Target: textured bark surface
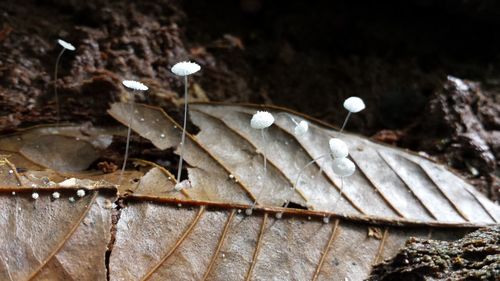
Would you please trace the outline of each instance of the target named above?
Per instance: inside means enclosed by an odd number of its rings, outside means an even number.
[[[385,281],[394,280],[497,280],[500,275],[500,226],[496,227],[481,229],[467,235],[463,238],[456,241],[442,241],[413,238],[407,241],[405,246],[395,257],[375,266],[368,281],[383,280]]]

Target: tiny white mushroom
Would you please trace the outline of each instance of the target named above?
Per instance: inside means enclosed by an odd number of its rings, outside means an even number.
[[[184,61],[175,64],[171,69],[172,73],[176,75],[184,77],[184,109],[183,128],[180,145],[180,151],[178,168],[176,180],[179,182],[181,178],[182,169],[184,152],[184,147],[186,132],[187,121],[188,91],[188,76],[197,72],[201,69],[199,64],[192,62]]]
[[[31,199],[37,200],[39,198],[39,194],[37,192],[33,192],[31,196],[33,198]]]
[[[337,158],[333,160],[332,167],[333,171],[337,176],[344,177],[348,177],[352,175],[355,171],[355,165],[352,161],[347,158]]]
[[[85,194],[85,190],[81,189],[78,189],[76,193],[78,197],[84,197],[86,193]]]
[[[59,99],[57,91],[57,80],[58,68],[60,60],[65,50],[74,51],[77,49],[71,44],[61,39],[58,39],[57,42],[59,45],[63,47],[58,56],[57,56],[54,74],[54,95],[56,107],[56,111],[57,117],[56,115],[57,126],[59,126],[60,116],[60,110]]]
[[[255,129],[264,129],[270,126],[274,123],[274,118],[271,113],[270,113],[266,111],[257,111],[252,117],[252,118],[250,122],[251,127]]]
[[[73,197],[69,197],[69,199],[68,199],[71,203],[75,202],[75,198]]]
[[[303,135],[308,132],[308,122],[303,120],[299,122],[294,129],[294,134],[298,136]]]
[[[57,41],[59,45],[63,47],[65,49],[71,51],[75,51],[76,49],[72,44],[68,42],[61,39],[58,39]]]
[[[54,192],[52,195],[53,198],[55,199],[59,199],[60,197],[60,193],[58,192]]]
[[[121,171],[119,176],[118,185],[120,185],[123,177],[123,174],[125,170],[128,157],[129,148],[130,142],[131,129],[133,118],[133,112],[137,112],[134,108],[134,102],[132,98],[131,105],[132,108],[129,113],[130,114],[128,122],[128,126],[126,144],[125,153]],[[134,91],[144,91],[148,90],[148,87],[142,83],[137,81],[131,80],[123,80],[122,83],[124,86]]]
[[[365,105],[362,99],[358,97],[349,97],[344,101],[343,105],[346,110],[348,110],[348,113],[346,117],[340,130],[341,133],[344,129],[348,121],[351,114],[359,112],[365,109]]]
[[[329,144],[332,156],[335,158],[343,158],[348,156],[348,151],[349,153],[348,147],[345,142],[340,139],[336,138],[332,138],[329,140]]]
[[[188,180],[184,180],[182,181],[177,183],[174,188],[177,192],[178,191],[192,187],[191,186],[191,182]]]
[[[349,98],[345,100],[343,104],[344,108],[350,112],[355,113],[359,112],[365,109],[365,105],[362,99],[358,97],[349,97]]]
[[[12,191],[12,195],[16,195],[16,192],[14,191]]]
[[[187,76],[195,73],[199,71],[201,68],[199,64],[192,62],[185,61],[177,63],[171,68],[171,70],[175,75],[182,76]]]
[[[123,80],[122,83],[124,86],[130,89],[140,91],[145,91],[149,89],[147,86],[140,82],[132,80]]]

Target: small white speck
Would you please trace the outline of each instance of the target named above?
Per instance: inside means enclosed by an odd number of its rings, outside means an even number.
[[[174,129],[178,128],[176,127],[178,126],[173,126]]]
[[[252,215],[253,211],[250,207],[249,209],[247,209],[245,210],[245,214],[249,216]]]
[[[182,204],[180,203],[176,205],[178,206],[177,207],[181,208],[182,206]]]
[[[84,197],[86,193],[85,194],[85,190],[81,189],[78,189],[76,193],[78,197]]]
[[[159,122],[160,120],[158,118],[154,121]]]
[[[233,174],[229,174],[229,178],[232,179],[234,179],[235,176]]]
[[[308,216],[307,219],[310,220],[311,220],[311,216]]]
[[[283,213],[280,212],[275,214],[276,219],[281,219],[283,214]]]
[[[329,223],[330,219],[329,217],[324,217],[323,220],[324,223],[327,224]]]
[[[13,190],[12,195],[16,195],[16,192],[14,191]]]
[[[165,134],[160,134],[160,138],[165,138]]]
[[[222,258],[225,258],[225,254],[223,252],[222,254]]]
[[[237,212],[240,213],[243,211],[240,209],[238,209]]]
[[[35,192],[31,194],[33,195],[32,196],[31,195],[32,199],[37,200],[39,198],[39,194]]]
[[[18,207],[18,211],[21,211],[23,209],[20,207]]]
[[[74,201],[75,203],[75,198],[73,197],[69,197],[69,199],[68,200],[73,203]]]
[[[8,172],[9,174],[13,174],[15,172],[13,170],[9,170]]]
[[[32,189],[33,188],[36,188],[37,186],[37,185],[33,183],[34,184],[31,184]]]
[[[143,122],[146,120],[144,118],[140,118],[140,121]]]
[[[52,195],[53,198],[55,199],[59,199],[60,197],[60,193],[58,192],[54,192]]]

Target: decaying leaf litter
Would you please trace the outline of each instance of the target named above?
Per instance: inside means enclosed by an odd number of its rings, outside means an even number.
[[[409,236],[454,239],[469,230],[498,222],[498,206],[490,202],[465,182],[442,166],[414,154],[371,142],[354,135],[337,133],[320,125],[310,123],[308,135],[294,136],[295,124],[288,118],[277,118],[275,126],[266,132],[266,143],[247,125],[254,111],[261,107],[208,104],[192,104],[190,111],[191,121],[201,130],[195,135],[188,134],[184,153],[191,187],[180,191],[175,190],[175,177],[162,166],[136,158],[125,176],[124,187],[114,188],[118,172],[107,174],[84,171],[58,171],[54,161],[41,160],[24,151],[38,138],[63,139],[86,144],[101,152],[110,142],[96,140],[96,136],[123,134],[123,129],[91,128],[101,133],[92,134],[87,130],[83,139],[77,127],[35,128],[2,138],[0,142],[11,143],[6,151],[2,167],[2,196],[7,200],[21,200],[35,210],[54,207],[59,204],[77,204],[89,198],[117,194],[121,199],[117,201],[106,198],[100,206],[111,220],[113,212],[119,214],[109,259],[109,279],[114,280],[137,280],[162,279],[221,280],[268,279],[274,276],[302,280],[326,280],[348,278],[359,280],[367,277],[372,265],[394,254]],[[352,159],[358,166],[357,172],[347,182],[338,206],[332,206],[324,201],[336,202],[339,193],[339,179],[334,177],[326,160],[312,167],[292,197],[288,197],[291,180],[304,163],[328,150],[325,145],[330,137],[340,137],[349,144]],[[181,127],[159,108],[137,104],[132,129],[160,149],[174,148],[180,143]],[[70,231],[63,237],[53,237],[57,246],[49,249],[44,260],[27,259],[37,270],[19,276],[50,274],[75,276],[79,273],[59,261],[59,267],[52,267],[50,260],[62,253],[75,234]],[[267,145],[269,166],[265,194],[250,217],[242,212],[253,202],[259,181],[256,175],[262,164],[261,145]],[[129,104],[118,103],[111,105],[110,114],[125,125]],[[309,210],[292,209],[286,210],[279,208],[288,200]],[[69,201],[81,187],[88,191],[86,196],[73,202]],[[75,221],[75,228],[91,220],[82,209],[81,222]],[[33,200],[29,195],[35,189],[44,200]],[[61,198],[55,200],[49,196],[54,191],[61,192]],[[374,174],[383,175],[390,185],[379,181]],[[106,249],[99,248],[95,254],[106,256]],[[308,118],[290,112],[298,121]],[[268,107],[269,112],[277,113],[283,109]],[[69,152],[61,151],[55,158],[65,156]],[[105,273],[106,262],[98,265]],[[407,193],[397,194],[398,188],[403,188]],[[410,203],[401,206],[401,197]],[[288,260],[287,266],[282,266],[282,259]],[[75,249],[73,258],[82,253]],[[63,188],[55,184],[64,180]],[[281,220],[274,217],[283,212]],[[75,169],[84,164],[76,162]],[[324,217],[332,218],[325,224]],[[49,141],[41,145],[53,145]],[[67,148],[79,148],[73,144]],[[9,269],[8,260],[3,263]],[[29,164],[32,169],[23,169]]]

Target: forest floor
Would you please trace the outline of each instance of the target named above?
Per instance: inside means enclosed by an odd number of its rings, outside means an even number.
[[[193,77],[191,90],[195,100],[274,104],[290,108],[339,126],[346,114],[341,105],[344,99],[350,96],[363,97],[368,109],[353,117],[347,129],[380,141],[417,151],[443,162],[456,169],[494,202],[500,200],[500,80],[499,57],[500,37],[491,33],[500,27],[496,7],[447,3],[442,5],[427,1],[409,1],[404,8],[397,2],[359,5],[358,1],[321,1],[317,2],[244,0],[238,1],[191,1],[187,4],[177,0],[133,1],[107,1],[19,0],[0,2],[0,134],[37,124],[55,123],[56,119],[53,78],[56,58],[61,50],[56,41],[59,37],[77,46],[76,52],[66,51],[62,57],[57,83],[60,97],[61,121],[104,125],[117,124],[106,112],[110,102],[125,99],[125,92],[120,83],[124,79],[137,79],[150,86],[149,94],[137,97],[139,101],[160,106],[180,120],[182,81],[170,73],[170,67],[180,60],[193,60],[202,65],[202,71]],[[396,14],[390,9],[395,6],[401,8]],[[131,155],[144,153],[136,148]]]

